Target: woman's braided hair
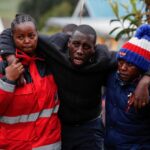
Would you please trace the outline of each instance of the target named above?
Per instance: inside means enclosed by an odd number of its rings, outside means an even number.
[[[35,26],[36,28],[36,24],[35,21],[30,15],[26,14],[16,14],[15,19],[12,21],[11,26],[11,30],[14,31],[15,26],[22,23],[28,22],[32,22]]]

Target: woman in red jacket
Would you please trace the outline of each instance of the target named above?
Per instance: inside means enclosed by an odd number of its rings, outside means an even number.
[[[59,106],[59,102],[57,94],[57,87],[52,76],[50,66],[47,66],[40,54],[36,53],[37,42],[38,40],[38,35],[36,27],[33,19],[30,15],[21,14],[20,15],[16,15],[16,17],[13,21],[11,26],[13,39],[16,47],[16,55],[17,59],[13,60],[12,64],[8,66],[4,63],[5,68],[4,75],[0,79],[0,149],[11,150],[60,150],[61,145],[60,138],[60,123],[58,118],[57,113]],[[25,80],[24,86],[17,86],[17,80],[23,73]],[[18,61],[21,60],[21,62]]]

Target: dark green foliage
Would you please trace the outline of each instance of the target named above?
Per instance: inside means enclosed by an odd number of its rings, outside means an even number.
[[[146,14],[143,8],[147,7],[145,5],[141,5],[141,8],[138,8],[137,5],[140,1],[141,0],[129,0],[131,6],[131,10],[128,8],[130,7],[125,4],[119,3],[118,4],[117,0],[109,0],[111,6],[114,13],[116,17],[116,19],[111,20],[110,23],[117,22],[119,22],[120,25],[119,25],[113,29],[110,33],[111,34],[117,33],[115,39],[118,40],[121,38],[125,38],[128,39],[132,37],[134,33],[137,28],[138,27],[142,24],[146,22],[147,22]],[[123,6],[122,7],[122,9],[126,10],[127,15],[123,16],[120,16],[119,11],[119,5]],[[127,27],[127,23],[128,21],[128,25]]]
[[[45,22],[49,17],[58,16],[71,16],[72,12],[73,12],[76,5],[78,1],[79,0],[22,0],[19,7],[19,12],[22,12],[30,14],[33,18],[34,17],[38,25],[38,27],[42,28]]]

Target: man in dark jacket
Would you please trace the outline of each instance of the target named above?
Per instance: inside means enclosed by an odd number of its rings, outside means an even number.
[[[46,58],[53,67],[54,77],[58,86],[58,91],[61,102],[59,111],[59,115],[62,123],[62,149],[65,150],[92,150],[97,150],[102,149],[103,141],[103,127],[100,116],[101,108],[101,88],[105,80],[107,73],[115,64],[115,56],[113,62],[106,46],[100,44],[97,48],[97,51],[95,51],[96,37],[96,33],[94,29],[89,26],[85,25],[80,25],[70,38],[67,44],[68,48],[67,50],[61,53],[58,51],[56,64],[56,56],[55,59],[51,48],[48,52],[47,50],[49,46],[49,40],[46,44],[44,38],[41,38],[40,44],[46,46],[41,49],[46,50]],[[51,55],[51,59],[47,58]]]
[[[115,56],[113,60],[108,51],[106,46],[102,45],[95,47],[96,39],[96,34],[93,28],[87,25],[80,25],[74,32],[70,39],[67,35],[61,33],[49,38],[45,36],[39,37],[39,47],[42,48],[45,57],[47,62],[51,65],[53,74],[55,79],[58,86],[58,91],[61,102],[59,111],[59,115],[62,123],[62,149],[65,150],[97,150],[102,149],[103,137],[103,127],[101,122],[101,118],[99,117],[101,109],[101,88],[108,72],[115,66]],[[2,43],[0,44],[1,54],[8,53],[13,53],[12,41],[10,43],[10,33],[2,34],[0,41]]]

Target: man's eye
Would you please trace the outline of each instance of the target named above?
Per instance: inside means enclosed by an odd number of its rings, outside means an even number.
[[[90,46],[84,46],[83,48],[87,50],[88,48],[89,50]]]
[[[31,38],[32,40],[35,36],[36,35],[32,34],[28,36]]]
[[[19,40],[23,40],[25,38],[23,36],[19,36],[17,37]]]
[[[76,47],[79,46],[79,43],[74,43],[72,44]]]

